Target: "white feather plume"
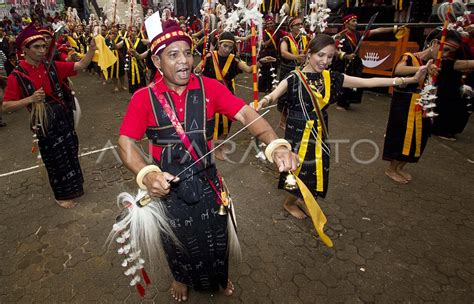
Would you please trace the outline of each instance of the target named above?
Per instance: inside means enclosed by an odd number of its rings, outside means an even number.
[[[161,200],[157,199],[153,199],[149,204],[143,207],[136,206],[136,202],[143,198],[148,193],[140,189],[135,197],[130,194],[125,192],[118,195],[117,203],[123,210],[108,237],[106,243],[110,245],[113,239],[116,239],[121,232],[127,228],[130,232],[130,245],[133,252],[141,251],[152,261],[163,256],[161,244],[161,235],[170,239],[180,246],[179,242],[170,226],[168,216]]]
[[[324,32],[328,25],[327,20],[331,11],[329,8],[326,8],[326,3],[322,0],[315,0],[310,4],[310,8],[311,12],[310,15],[304,18],[309,22],[310,26],[310,31],[314,33],[317,29],[320,33]]]
[[[283,17],[289,14],[290,8],[288,4],[286,3],[284,3],[281,7],[280,11],[279,12],[280,16]]]

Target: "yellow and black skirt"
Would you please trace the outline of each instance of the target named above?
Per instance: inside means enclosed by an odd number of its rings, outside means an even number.
[[[424,118],[421,107],[416,104],[419,94],[407,92],[394,91],[391,103],[384,144],[383,159],[388,161],[395,160],[407,162],[417,162],[423,153],[427,143],[428,138],[431,133],[431,122],[429,118]]]
[[[289,110],[285,132],[285,139],[287,139],[293,148],[293,152],[297,153],[300,159],[300,167],[293,174],[297,175],[304,183],[315,197],[325,197],[328,189],[330,157],[329,145],[326,138],[324,138],[321,126],[314,111],[310,113],[310,120],[306,120],[302,112]],[[278,188],[283,190],[287,173],[281,173],[279,181]],[[300,189],[292,191],[288,191],[296,196],[302,197]],[[327,112],[323,110],[323,115],[327,126]]]

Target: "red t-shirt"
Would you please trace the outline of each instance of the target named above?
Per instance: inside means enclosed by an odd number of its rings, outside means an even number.
[[[148,126],[157,126],[149,97],[148,87],[139,90],[133,95],[120,128],[120,134],[136,140],[142,139]],[[212,118],[217,113],[223,114],[232,119],[242,108],[246,104],[243,100],[235,96],[222,84],[213,78],[202,77],[206,96],[206,109],[207,119]],[[198,79],[193,73],[185,90],[180,95],[167,87],[164,81],[159,81],[155,83],[158,92],[169,92],[173,100],[180,122],[184,121],[185,98],[188,90],[199,89],[200,84]],[[162,148],[157,146],[149,145],[150,152],[155,159],[159,160],[161,154]]]
[[[43,87],[46,95],[51,95],[53,91],[52,90],[50,81],[43,63],[36,67],[23,60],[20,61],[20,65],[28,74],[28,78],[31,79],[36,89],[37,90]],[[16,77],[13,73],[8,76],[6,90],[5,89],[4,102],[20,100],[28,96],[23,96],[21,88],[17,81]],[[54,63],[56,67],[60,81],[62,81],[66,78],[78,74],[74,70],[74,62],[63,62],[55,61]]]

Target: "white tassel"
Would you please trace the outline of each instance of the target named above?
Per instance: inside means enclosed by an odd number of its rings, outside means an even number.
[[[120,236],[130,240],[130,244],[128,244],[119,249],[119,254],[126,254],[131,250],[132,254],[143,252],[148,259],[153,260],[163,257],[160,234],[163,233],[179,246],[181,246],[169,224],[168,218],[165,210],[160,200],[156,199],[144,207],[137,206],[135,202],[147,195],[147,191],[139,190],[135,197],[128,193],[121,193],[117,199],[117,204],[123,208],[122,215],[109,234],[106,243],[110,245],[111,241],[117,237],[121,230],[130,227]]]
[[[230,255],[238,260],[240,260],[242,255],[241,251],[241,247],[238,238],[236,228],[233,223],[231,217],[231,213],[235,223],[235,226],[237,226],[235,210],[232,201],[231,197],[229,196],[228,216],[228,224],[227,222],[228,228],[228,242]]]

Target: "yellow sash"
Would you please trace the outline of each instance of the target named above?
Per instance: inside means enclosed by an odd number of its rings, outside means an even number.
[[[115,50],[112,50],[113,54],[116,56],[117,60],[115,64],[111,66],[111,71],[110,75],[112,79],[115,73],[115,78],[118,79],[119,77],[119,63],[120,65],[119,58],[119,53],[117,49],[113,49]],[[119,38],[118,34],[117,36],[114,40],[115,46],[117,43]]]
[[[130,62],[131,80],[131,84],[134,85],[136,84],[134,83],[140,84],[141,82],[138,64],[137,59],[133,56],[131,56]],[[135,42],[133,46],[134,50],[137,47],[140,41],[141,40],[137,37]],[[127,49],[130,49],[130,44],[128,39],[125,39]]]
[[[219,65],[217,51],[213,51],[214,55],[213,57],[212,55],[213,61],[214,69],[216,77],[217,80],[222,82],[226,75],[234,59],[234,54],[230,54],[227,59],[222,71]]]
[[[295,7],[295,3],[296,1],[294,0],[292,1],[291,2],[291,3],[289,15],[293,17],[294,16],[296,16]],[[290,0],[287,0],[287,4],[288,2]]]
[[[293,36],[288,36],[290,44],[290,50],[292,54],[297,55],[304,52],[306,50],[307,44],[307,38],[304,34],[303,36],[302,34],[300,42],[301,44],[301,48],[299,43],[297,43]]]
[[[396,8],[396,9],[401,11],[402,9],[403,11],[403,0],[397,0],[397,4],[398,4]]]
[[[310,95],[311,100],[313,104],[314,109],[313,110],[317,115],[319,123],[318,125],[322,127],[322,132],[324,137],[327,138],[328,136],[327,128],[325,124],[321,110],[323,108],[328,104],[330,97],[330,87],[331,85],[330,72],[326,70],[322,71],[322,75],[325,87],[325,96],[323,97],[319,91],[315,89],[311,88],[307,81],[306,76],[298,69],[296,69],[295,72],[297,76],[302,83],[302,84]]]
[[[327,219],[318,203],[314,197],[304,183],[296,176],[296,180],[299,188],[303,196],[304,201],[307,208],[310,214],[311,219],[316,230],[319,236],[324,244],[329,247],[333,247],[333,243],[329,236],[324,233],[324,226],[327,222]]]
[[[402,154],[408,156],[410,153],[412,142],[413,133],[415,133],[415,157],[419,157],[421,154],[421,148],[422,126],[422,114],[421,107],[417,104],[417,100],[421,96],[418,94],[412,94],[408,116],[403,148]]]
[[[230,66],[234,60],[234,54],[230,54],[226,61],[222,70],[219,64],[219,58],[217,54],[217,51],[213,51],[212,62],[214,65],[214,71],[216,74],[216,80],[223,81],[225,76],[229,70]],[[219,137],[219,120],[221,116],[219,113],[216,113],[215,116],[214,133],[212,137],[213,140],[217,140]],[[223,135],[229,134],[229,120],[226,115],[222,115]],[[234,86],[234,80],[232,80],[232,86]]]
[[[410,103],[405,134],[403,147],[402,154],[409,157],[412,144],[413,133],[415,133],[415,157],[419,157],[421,154],[421,148],[422,126],[422,108],[418,105],[416,100],[420,98],[420,94],[413,93]],[[412,58],[412,65],[416,67],[421,66],[418,60],[412,53],[404,53],[403,55]]]
[[[265,31],[265,32],[268,36],[272,43],[275,49],[277,49],[277,46],[275,41],[271,33],[266,30]]]
[[[318,119],[317,133],[318,138],[314,140],[316,140],[315,152],[316,172],[316,191],[320,192],[324,191],[324,187],[323,167],[322,156],[323,151],[322,146],[322,129],[320,121]],[[314,124],[314,120],[308,120],[306,124],[305,128],[298,153],[300,165],[294,173],[295,176],[298,176],[300,172],[306,156],[308,145],[310,137]]]
[[[220,68],[218,60],[218,56],[217,51],[213,51],[213,57],[212,55],[213,61],[214,69],[216,77],[217,80],[222,81],[226,75],[234,59],[234,54],[230,54],[227,59],[225,64],[222,70]],[[213,136],[213,140],[217,140],[218,138],[218,128],[220,120],[219,120],[221,116],[217,112],[215,115],[215,126]],[[229,131],[228,122],[228,118],[224,115],[222,115],[223,125],[223,135],[227,135]],[[232,79],[232,84],[234,87],[234,82]]]

